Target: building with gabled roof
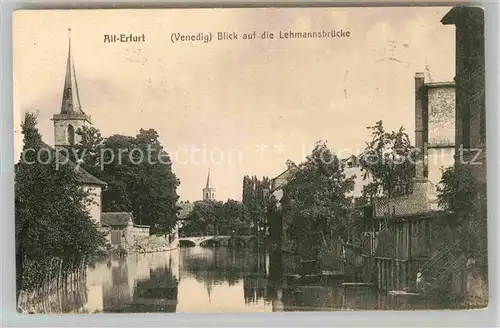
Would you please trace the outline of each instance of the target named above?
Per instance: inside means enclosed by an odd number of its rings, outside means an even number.
[[[132,213],[128,212],[106,212],[101,214],[101,227],[110,229],[109,233],[111,245],[120,246],[125,249],[127,245],[133,245],[136,240],[140,240],[149,237],[149,231],[150,227],[147,225],[142,225],[136,224]]]
[[[66,158],[64,150],[68,147],[80,142],[77,132],[82,127],[92,125],[90,117],[83,110],[80,98],[74,61],[71,51],[71,36],[69,41],[64,84],[62,95],[61,107],[59,113],[53,115],[52,120],[54,124],[54,147],[44,144],[42,147],[47,149],[54,154],[58,151],[58,159],[60,163],[66,165],[75,170],[78,180],[81,184],[82,188],[89,193],[88,209],[91,217],[101,230],[106,231],[110,231],[106,238],[115,246],[124,246],[131,243],[131,240],[149,236],[150,226],[135,224],[132,213],[120,212],[102,213],[102,191],[106,188],[107,183],[94,176],[81,167],[81,166]]]
[[[107,187],[107,183],[94,176],[85,170],[79,165],[66,158],[61,150],[66,147],[80,142],[79,137],[76,132],[80,128],[91,124],[90,116],[84,113],[81,106],[74,62],[71,52],[71,38],[70,36],[68,47],[68,56],[66,64],[65,79],[62,95],[61,107],[59,113],[54,115],[52,119],[54,124],[54,148],[44,143],[43,147],[47,149],[52,153],[58,152],[58,159],[60,163],[64,163],[74,169],[78,180],[81,184],[83,189],[89,193],[90,201],[87,206],[91,217],[99,226],[101,223],[101,214],[102,190]]]

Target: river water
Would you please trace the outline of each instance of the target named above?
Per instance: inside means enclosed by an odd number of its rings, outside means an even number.
[[[85,279],[49,302],[50,312],[71,312],[86,313],[119,312],[252,312],[307,311],[368,310],[436,309],[440,308],[439,304],[432,304],[417,297],[400,296],[396,297],[363,288],[345,288],[340,283],[329,286],[297,286],[284,288],[272,283],[269,278],[270,258],[266,251],[251,249],[233,249],[222,247],[213,248],[193,247],[182,248],[167,252],[140,254],[131,254],[124,257],[108,258],[89,267]]]

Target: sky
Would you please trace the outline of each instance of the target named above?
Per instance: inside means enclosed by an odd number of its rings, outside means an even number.
[[[39,129],[48,145],[54,143],[52,115],[60,111],[68,48],[68,28],[71,29],[72,51],[83,110],[92,117],[92,122],[104,136],[119,134],[135,136],[141,128],[157,130],[162,144],[173,158],[173,171],[182,182],[177,190],[181,200],[200,200],[209,168],[218,200],[241,199],[243,175],[275,177],[285,170],[287,159],[300,163],[318,140],[326,140],[330,148],[342,156],[360,152],[369,138],[367,127],[381,119],[389,131],[403,126],[413,140],[414,134],[414,76],[416,72],[426,72],[426,81],[452,81],[455,73],[455,27],[439,23],[450,7],[387,7],[382,8],[292,8],[81,10],[20,11],[15,14],[13,30],[15,159],[22,149],[21,120],[25,112],[38,112]],[[234,32],[240,34],[239,40],[189,43],[171,43],[171,34]],[[279,31],[309,32],[334,29],[350,31],[349,38],[295,39],[278,39]],[[145,43],[104,43],[104,34],[123,34],[145,35]],[[242,40],[241,34],[254,32],[259,36],[253,40]],[[277,36],[271,40],[258,37],[267,30]]]

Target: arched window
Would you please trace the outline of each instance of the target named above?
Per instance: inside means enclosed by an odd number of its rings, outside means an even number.
[[[70,145],[73,145],[75,142],[75,134],[74,127],[71,125],[68,126],[67,135],[67,140]]]

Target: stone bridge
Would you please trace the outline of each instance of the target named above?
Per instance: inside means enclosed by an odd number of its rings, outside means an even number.
[[[185,237],[179,237],[179,244],[182,246],[201,246],[211,244],[227,244],[233,241],[242,242],[246,243],[252,240],[257,240],[257,236],[253,235],[236,236],[222,235],[217,236],[207,236]]]

